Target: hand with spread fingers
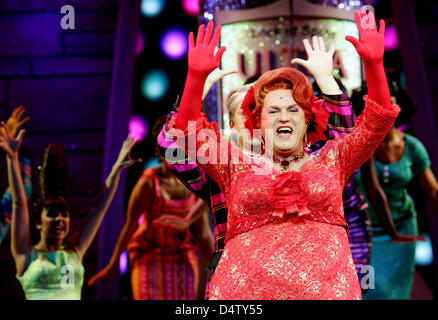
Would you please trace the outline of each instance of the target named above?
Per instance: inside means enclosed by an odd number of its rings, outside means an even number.
[[[22,118],[26,110],[23,106],[19,106],[13,110],[11,115],[7,121],[6,122],[10,135],[14,138],[15,138],[20,130],[23,126],[25,124],[30,120],[30,117],[25,117],[24,119]]]
[[[359,40],[351,36],[346,36],[345,40],[351,42],[360,56],[364,63],[369,99],[388,109],[392,108],[391,100],[385,72],[383,64],[384,46],[385,42],[384,38],[385,26],[385,22],[380,19],[380,28],[378,32],[373,12],[366,13],[365,9],[362,8],[359,16],[359,12],[355,12],[354,16],[361,40]]]
[[[333,73],[333,57],[335,50],[333,44],[327,52],[326,50],[324,40],[322,37],[312,36],[313,49],[312,47],[307,39],[303,40],[304,47],[308,57],[307,60],[296,58],[292,59],[290,63],[298,64],[304,67],[312,74],[321,90],[325,94],[341,94],[342,92],[334,78]]]
[[[357,28],[358,28],[360,40],[357,39],[351,36],[346,36],[345,39],[352,43],[358,53],[361,57],[365,64],[369,63],[378,62],[383,59],[384,51],[384,40],[385,24],[384,20],[380,20],[380,27],[378,32],[374,15],[371,11],[367,14],[364,8],[362,8],[359,16],[359,12],[355,12],[354,16]]]
[[[196,41],[195,43],[193,31],[189,33],[189,41],[188,62],[189,72],[202,74],[206,77],[215,69],[219,66],[221,58],[226,48],[222,47],[216,50],[215,49],[219,41],[221,29],[221,26],[217,26],[213,34],[214,23],[210,21],[206,28],[203,24],[199,26]]]
[[[214,23],[210,21],[207,26],[201,25],[198,29],[197,39],[195,43],[193,31],[189,35],[188,70],[186,82],[180,105],[178,114],[175,123],[175,127],[182,130],[186,129],[189,121],[195,121],[200,117],[201,111],[203,94],[206,81],[209,74],[219,67],[222,56],[226,49],[225,47],[220,47],[216,52],[216,48],[219,42],[221,30],[221,26],[217,26],[213,34]]]
[[[134,138],[129,136],[124,142],[121,149],[117,160],[114,166],[119,169],[123,169],[135,164],[138,163],[142,162],[142,159],[131,159],[130,152],[137,142]]]
[[[14,139],[14,138],[9,131],[8,126],[2,120],[0,128],[0,149],[2,149],[8,156],[12,158],[18,155],[18,150],[21,145],[24,135],[25,131],[24,129],[20,130],[20,131],[16,139]]]
[[[313,49],[310,44],[308,38],[303,40],[304,47],[308,58],[307,60],[296,58],[292,59],[292,63],[298,64],[304,67],[316,78],[332,77],[333,73],[333,57],[335,50],[333,44],[327,52],[326,50],[324,41],[322,37],[312,36]]]

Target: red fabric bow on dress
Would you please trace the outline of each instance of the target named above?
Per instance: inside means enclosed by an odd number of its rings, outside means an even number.
[[[273,210],[272,216],[277,219],[283,219],[287,215],[294,215],[301,217],[310,213],[310,211],[307,207],[307,203],[309,195],[309,189],[303,178],[302,172],[291,172],[283,173],[275,177],[274,185],[272,189],[272,193],[270,198],[268,201]]]

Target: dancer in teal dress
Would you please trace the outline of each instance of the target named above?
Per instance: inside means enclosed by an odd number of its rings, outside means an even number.
[[[403,241],[403,236],[407,235],[418,236],[417,215],[413,199],[408,195],[407,186],[413,179],[418,179],[421,187],[433,208],[438,212],[438,184],[430,168],[431,163],[426,149],[418,139],[393,127],[374,154],[374,167],[378,181],[385,194],[393,222],[398,233],[402,235],[399,241],[394,241],[385,230],[378,217],[377,210],[370,205],[368,209],[373,231],[373,247],[370,264],[374,269],[374,290],[372,287],[363,295],[363,299],[375,300],[398,299],[410,299],[413,281],[415,264],[415,253],[416,243],[411,241],[408,236]],[[371,203],[363,187],[363,176],[359,177],[359,187],[367,203]],[[400,118],[395,126],[403,125],[403,104]],[[410,239],[425,240],[419,236]]]

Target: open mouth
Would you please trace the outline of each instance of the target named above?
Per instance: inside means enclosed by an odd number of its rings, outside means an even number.
[[[65,231],[66,229],[66,227],[62,225],[57,225],[54,229],[56,233],[61,233]]]
[[[292,136],[293,132],[293,131],[292,127],[288,126],[280,126],[282,127],[278,127],[276,132],[277,136],[281,139],[288,139]]]

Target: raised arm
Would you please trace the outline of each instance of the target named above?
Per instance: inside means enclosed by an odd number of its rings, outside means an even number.
[[[217,26],[212,37],[214,24],[210,20],[205,31],[205,25],[201,25],[198,29],[196,44],[194,38],[192,31],[189,35],[188,72],[184,90],[182,97],[178,114],[175,124],[176,128],[184,131],[187,127],[189,121],[196,121],[200,116],[202,104],[202,97],[204,85],[207,78],[210,73],[219,66],[221,58],[226,48],[224,47],[219,48],[215,55],[215,48],[219,42],[221,27]]]
[[[355,116],[347,93],[342,91],[335,79],[333,72],[333,56],[335,49],[333,44],[327,52],[323,38],[314,36],[312,39],[313,48],[307,39],[303,40],[304,47],[308,57],[307,60],[295,58],[290,62],[301,65],[306,68],[315,79],[322,93],[322,97],[324,101],[324,106],[330,114],[328,125],[329,138],[333,139],[338,137],[342,137],[352,132],[354,128]]]
[[[98,281],[104,279],[108,279],[108,286],[110,286],[118,269],[119,263],[119,258],[121,254],[126,248],[128,243],[138,226],[138,220],[143,213],[145,217],[144,223],[146,223],[149,228],[149,216],[154,194],[152,179],[148,179],[142,176],[137,182],[132,191],[129,200],[126,218],[124,226],[121,232],[108,265],[91,278],[88,283],[89,286],[93,285]]]
[[[345,39],[351,42],[362,59],[364,66],[366,76],[368,91],[368,96],[370,99],[388,110],[392,108],[391,99],[383,64],[385,24],[384,20],[380,20],[380,26],[378,32],[374,15],[371,11],[367,16],[365,9],[362,7],[360,15],[356,11],[354,16],[357,27],[359,31],[360,41],[352,36],[346,36]]]
[[[2,241],[6,236],[10,229],[12,209],[13,203],[11,191],[11,187],[8,187],[4,193],[0,200],[0,245]],[[25,194],[27,199],[29,199],[32,193],[31,170],[31,162],[29,158],[19,157],[19,163]]]
[[[220,27],[217,27],[212,37],[213,22],[209,22],[204,36],[204,25],[200,26],[198,33],[196,45],[195,45],[192,32],[189,37],[189,69],[183,95],[178,112],[175,118],[171,119],[169,126],[175,141],[178,145],[190,159],[195,161],[198,166],[216,182],[222,187],[226,184],[230,176],[231,166],[236,163],[244,161],[245,156],[236,146],[221,138],[216,121],[208,122],[207,118],[201,113],[202,95],[202,90],[204,86],[205,80],[209,73],[219,66],[220,59],[226,48],[222,47],[214,55],[214,49],[219,40],[220,34]]]
[[[211,209],[210,193],[208,189],[207,181],[211,182],[211,180],[194,161],[190,159],[174,140],[175,136],[172,135],[171,130],[169,130],[169,123],[172,117],[176,117],[178,106],[175,105],[157,138],[158,150],[163,160],[175,176],[192,192],[207,203],[207,204]],[[227,75],[236,72],[235,70],[221,70],[217,68],[211,72],[207,78],[205,85],[202,99],[204,99],[214,83],[220,80]]]
[[[336,141],[339,159],[342,159],[341,168],[341,175],[344,181],[367,160],[368,160],[391,128],[400,110],[398,106],[391,104],[387,82],[383,67],[384,41],[384,20],[380,21],[380,29],[378,32],[374,19],[374,15],[370,12],[369,14],[371,23],[364,27],[361,26],[361,19],[356,11],[355,16],[356,24],[359,30],[360,37],[360,41],[347,35],[346,39],[352,43],[361,57],[366,67],[367,84],[369,89],[369,95],[365,99],[365,109],[359,117],[357,121],[357,125],[354,131],[340,140]],[[366,19],[366,13],[361,10],[362,19]]]
[[[25,130],[21,130],[16,139],[11,136],[6,124],[2,121],[0,129],[0,148],[7,154],[8,179],[11,190],[13,204],[12,207],[11,244],[11,250],[16,266],[17,274],[21,275],[26,269],[30,254],[31,248],[31,243],[29,231],[29,215],[27,203],[27,199],[25,193],[18,160],[18,150],[22,142]]]
[[[2,215],[0,218],[0,244],[7,234],[10,228],[12,209],[12,196],[10,187],[8,187],[0,200],[0,214]],[[13,110],[6,123],[9,133],[12,138],[15,138],[22,127],[29,121],[29,117],[23,117],[26,111],[26,110],[22,105]],[[22,156],[18,158],[19,162],[25,194],[28,200],[32,193],[31,174],[30,159]]]
[[[213,85],[227,75],[234,73],[237,73],[237,70],[232,69],[228,70],[222,70],[218,68],[216,68],[209,74],[205,82],[204,88],[202,96],[202,101],[203,101],[209,92]],[[216,52],[218,50],[215,50],[215,54]]]
[[[323,94],[332,95],[343,94],[333,75],[333,56],[335,49],[333,45],[326,52],[325,44],[322,37],[312,36],[313,49],[312,47],[307,39],[303,40],[304,47],[308,58],[307,60],[296,58],[292,59],[292,62],[303,66],[312,74]]]
[[[95,236],[99,228],[103,218],[110,205],[113,198],[119,182],[120,175],[123,169],[141,161],[141,159],[132,160],[130,157],[130,152],[136,142],[133,138],[128,137],[123,144],[117,160],[113,166],[111,171],[105,182],[103,189],[98,198],[96,205],[91,211],[85,222],[79,232],[78,238],[73,244],[80,259],[81,259],[89,247]]]

